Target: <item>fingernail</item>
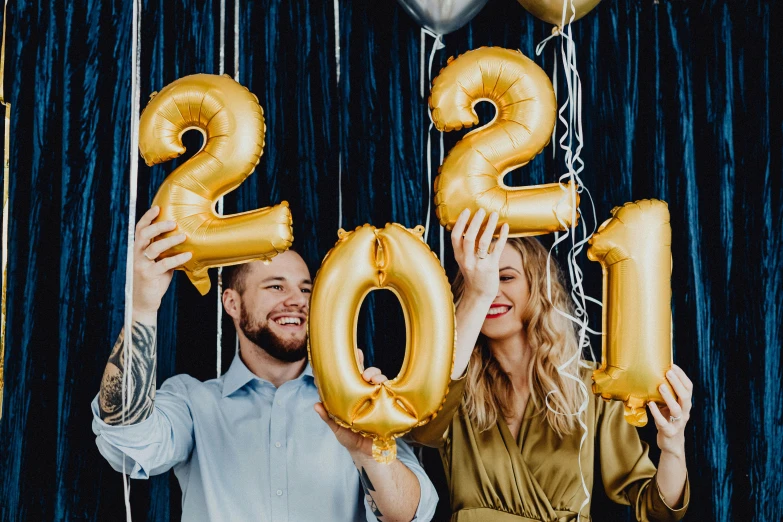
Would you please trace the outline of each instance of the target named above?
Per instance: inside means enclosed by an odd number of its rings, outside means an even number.
[[[498,212],[494,211],[493,211],[490,216],[492,217],[496,217],[498,216]]]
[[[469,208],[465,208],[461,213],[462,214],[470,213],[470,209]]]

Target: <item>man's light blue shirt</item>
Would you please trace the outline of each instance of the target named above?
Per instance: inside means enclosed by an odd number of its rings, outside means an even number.
[[[259,378],[236,356],[228,372],[219,378],[203,382],[186,375],[175,376],[165,381],[156,394],[154,413],[143,422],[129,426],[110,426],[101,421],[97,397],[92,401],[93,428],[99,450],[116,471],[123,471],[123,461],[132,478],[146,478],[173,469],[182,489],[182,520],[189,522],[260,521],[279,522],[332,521],[376,521],[362,491],[359,474],[347,450],[338,443],[330,428],[312,408],[320,400],[309,364],[299,377],[276,388],[269,382]],[[438,498],[434,488],[409,446],[398,439],[398,459],[418,477],[421,493],[415,521],[429,521],[434,514]]]

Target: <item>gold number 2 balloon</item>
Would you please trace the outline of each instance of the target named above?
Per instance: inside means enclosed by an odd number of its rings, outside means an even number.
[[[666,404],[657,388],[666,382],[665,373],[672,367],[671,320],[671,273],[672,269],[670,217],[667,204],[659,200],[640,200],[612,209],[612,217],[602,224],[589,242],[588,259],[601,263],[603,274],[603,309],[602,366],[593,373],[593,392],[607,400],[619,400],[625,403],[625,418],[632,425],[643,426],[647,423],[646,404],[650,401]]]
[[[448,280],[436,257],[422,239],[423,226],[410,231],[399,224],[388,224],[381,230],[366,224],[352,232],[339,231],[339,240],[325,258],[317,274],[311,296],[309,323],[309,356],[323,403],[330,416],[339,424],[373,439],[373,455],[378,462],[391,462],[396,456],[396,438],[433,418],[441,407],[447,391],[453,364],[455,333],[454,306]],[[357,321],[361,303],[369,292],[378,289],[390,289],[401,302],[407,330],[406,352],[399,376],[381,384],[370,384],[361,377],[355,354]]]
[[[262,109],[255,96],[228,76],[197,74],[177,79],[152,98],[140,117],[139,144],[141,155],[149,166],[174,159],[186,151],[181,139],[186,130],[197,129],[205,136],[201,150],[167,177],[152,202],[162,208],[157,220],[175,220],[179,228],[170,234],[185,233],[187,238],[185,242],[169,250],[167,256],[190,250],[194,256],[182,268],[203,296],[210,290],[207,268],[268,259],[288,249],[293,241],[290,210],[286,201],[278,205],[229,216],[218,215],[215,210],[217,200],[240,185],[254,170],[259,161],[264,144],[265,127]]]
[[[451,150],[443,162],[435,182],[436,212],[442,225],[451,230],[461,210],[468,208],[473,212],[481,208],[499,213],[498,226],[509,223],[509,236],[526,236],[544,234],[562,230],[571,225],[579,200],[574,185],[555,183],[535,186],[511,187],[503,183],[504,175],[524,165],[541,152],[550,140],[556,119],[557,106],[552,85],[545,72],[521,52],[497,47],[482,47],[451,59],[434,80],[429,102],[435,127],[444,132],[475,126],[479,120],[474,108],[480,101],[488,101],[496,107],[496,116],[490,123],[465,135]]]

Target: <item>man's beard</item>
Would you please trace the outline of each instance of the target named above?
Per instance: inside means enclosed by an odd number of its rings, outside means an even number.
[[[240,315],[240,328],[246,337],[256,345],[265,351],[271,356],[283,362],[295,362],[301,360],[307,356],[307,338],[283,340],[269,328],[268,323],[261,325],[255,324],[248,315],[246,309],[242,307]]]

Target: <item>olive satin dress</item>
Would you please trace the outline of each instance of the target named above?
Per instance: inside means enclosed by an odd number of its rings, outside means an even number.
[[[462,398],[466,382],[465,377],[452,382],[442,409],[432,422],[412,431],[407,438],[413,442],[439,448],[449,483],[452,513],[451,522],[475,522],[580,521],[589,520],[589,505],[583,509],[581,519],[576,515],[586,497],[582,486],[578,460],[582,429],[560,439],[547,423],[543,414],[535,414],[533,402],[529,400],[516,441],[503,419],[486,432],[480,432],[469,419]],[[683,519],[689,500],[689,485],[686,479],[683,507],[675,510],[666,505],[656,483],[656,468],[648,456],[648,446],[640,440],[636,429],[624,420],[622,403],[614,401],[608,403],[591,394],[586,417],[589,432],[583,446],[581,463],[588,491],[592,491],[595,450],[598,444],[603,485],[609,498],[618,503],[633,506],[638,521],[677,521]],[[583,371],[583,380],[590,390],[592,368]]]

